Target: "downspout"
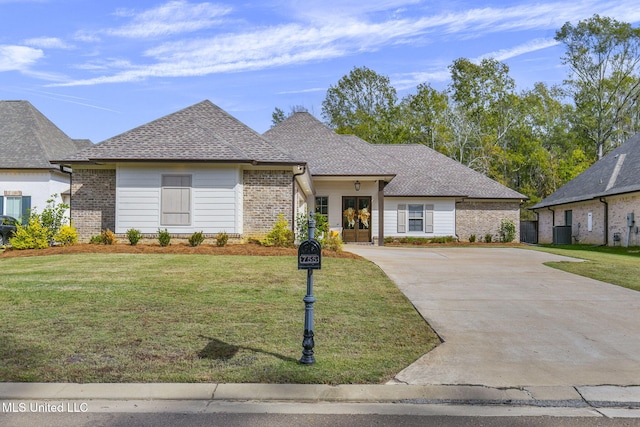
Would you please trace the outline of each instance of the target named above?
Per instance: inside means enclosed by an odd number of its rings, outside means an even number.
[[[608,220],[608,202],[606,202],[605,198],[601,197],[600,196],[599,201],[604,204],[605,209],[604,210],[604,246],[608,246],[608,225],[609,227]]]
[[[297,166],[303,170],[302,171],[298,173],[294,173],[292,177],[292,216],[291,221],[292,227],[292,231],[295,231],[296,227],[295,228],[296,210],[296,190],[296,177],[299,176],[304,175],[306,172],[306,165]]]

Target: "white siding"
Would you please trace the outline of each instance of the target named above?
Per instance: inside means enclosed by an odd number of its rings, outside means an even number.
[[[455,200],[451,199],[409,198],[390,198],[385,198],[384,229],[385,237],[423,237],[446,236],[455,236]],[[417,232],[410,232],[406,226],[406,232],[402,233],[398,233],[398,206],[403,205],[407,206],[410,204],[433,205],[433,233]]]
[[[242,205],[237,202],[243,196],[239,169],[235,167],[228,167],[201,165],[182,166],[162,165],[135,165],[121,164],[117,166],[116,183],[116,233],[124,233],[131,228],[135,228],[144,233],[156,233],[159,228],[166,229],[172,233],[190,234],[196,231],[203,231],[207,233],[217,233],[223,231],[234,234],[242,232],[237,219],[241,216]],[[160,222],[161,192],[161,179],[164,174],[192,175],[191,202],[192,222],[187,226],[162,226]]]
[[[56,203],[62,203],[61,193],[70,189],[70,176],[61,172],[39,171],[0,171],[0,196],[4,196],[5,192],[15,192],[20,191],[23,196],[31,196],[31,208],[36,209],[39,214],[47,206],[47,201],[53,194],[57,194]]]

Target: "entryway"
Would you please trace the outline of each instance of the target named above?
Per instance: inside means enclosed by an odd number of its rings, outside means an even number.
[[[371,242],[371,197],[349,196],[343,196],[342,201],[343,223],[343,235],[342,237],[344,242]]]

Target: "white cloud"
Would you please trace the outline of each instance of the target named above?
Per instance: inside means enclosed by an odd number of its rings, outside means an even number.
[[[37,38],[31,38],[24,41],[25,44],[34,47],[40,48],[61,49],[73,49],[74,47],[60,39],[55,37],[39,37]]]
[[[148,49],[141,54],[156,63],[145,65],[132,63],[125,68],[103,64],[106,75],[66,83],[70,85],[86,85],[113,82],[137,81],[150,77],[200,76],[215,73],[246,71],[319,61],[323,61],[367,51],[375,51],[391,45],[419,43],[424,44],[427,38],[434,40],[464,40],[494,33],[541,29],[549,31],[558,29],[564,22],[590,17],[594,12],[597,3],[589,2],[528,3],[501,8],[491,7],[439,12],[428,16],[428,9],[408,8],[413,14],[405,13],[399,9],[414,4],[416,0],[390,0],[362,6],[362,10],[370,15],[356,13],[357,2],[353,0],[342,2],[333,1],[318,7],[317,2],[295,4],[308,11],[319,10],[332,14],[333,19],[309,22],[287,22],[267,27],[244,26],[236,32],[195,39],[178,39]],[[107,34],[138,38],[189,32],[208,28],[232,12],[227,8],[208,3],[194,4],[181,0],[173,1],[138,14],[128,10],[120,10],[117,15],[132,18],[132,23],[118,29],[108,30]],[[502,60],[555,45],[555,41],[548,38],[533,40],[515,47],[496,51],[481,56]],[[623,13],[620,2],[597,4],[600,11],[613,10]],[[415,74],[432,80],[443,78],[444,72],[436,69],[433,73]],[[627,2],[627,9],[635,9],[633,2]],[[95,63],[83,67],[98,70]],[[349,12],[341,15],[335,11]],[[388,14],[379,13],[388,9]]]
[[[221,18],[230,13],[232,8],[205,3],[192,4],[183,0],[176,0],[164,4],[156,8],[139,13],[129,10],[118,10],[117,16],[132,17],[132,22],[122,27],[104,31],[110,35],[133,38],[142,38],[162,36],[196,31],[214,26],[222,22]]]
[[[0,72],[7,71],[25,71],[27,69],[45,55],[42,50],[25,46],[5,45],[0,45]]]

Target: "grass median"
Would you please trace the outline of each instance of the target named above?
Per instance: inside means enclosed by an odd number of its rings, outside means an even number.
[[[315,383],[383,383],[438,344],[438,338],[406,299],[380,269],[366,260],[325,258],[321,270],[315,272],[315,365],[300,365],[307,271],[298,271],[295,256],[252,256],[137,254],[75,254],[1,259],[0,309],[4,320],[0,338],[0,382],[164,382]]]

